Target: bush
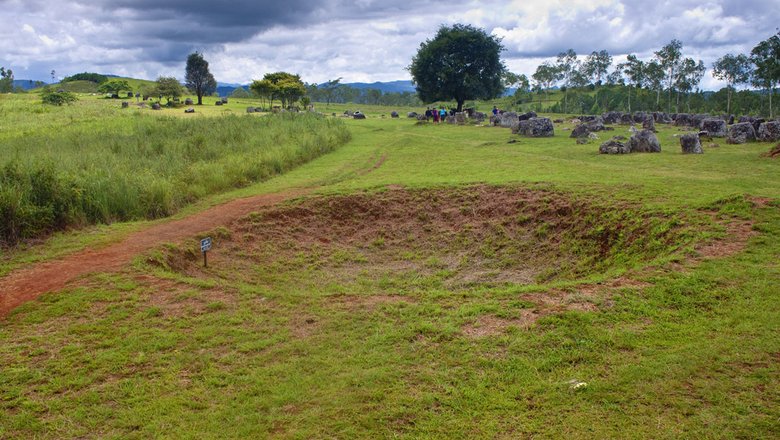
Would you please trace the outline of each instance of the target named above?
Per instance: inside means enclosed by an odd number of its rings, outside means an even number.
[[[75,94],[65,91],[44,91],[41,96],[42,96],[42,103],[59,106],[66,104],[70,105],[78,100]]]

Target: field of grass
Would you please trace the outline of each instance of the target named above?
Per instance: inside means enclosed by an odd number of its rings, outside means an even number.
[[[42,108],[42,104],[23,103],[9,106],[10,119],[21,118],[32,120],[27,128],[8,129],[4,134],[0,160],[0,240],[13,243],[20,239],[35,238],[52,231],[77,226],[167,216],[189,203],[211,194],[261,181],[335,149],[349,139],[349,133],[340,122],[308,114],[284,114],[265,117],[226,115],[214,118],[175,118],[140,112],[109,112],[112,117],[101,117],[100,112],[107,103],[91,101],[88,107],[75,106],[22,116],[25,110]],[[71,113],[70,124],[63,123],[55,130],[40,130],[33,127],[57,123],[46,119],[50,112]]]
[[[259,184],[205,198],[197,207],[248,195],[315,186],[317,193],[204,232],[215,238],[208,269],[202,266],[196,238],[161,245],[118,273],[97,273],[19,308],[0,323],[0,438],[147,438],[151,437],[248,438],[775,438],[780,430],[780,161],[761,156],[773,146],[765,143],[706,147],[704,155],[681,155],[675,127],[659,126],[662,154],[597,155],[598,142],[579,146],[568,135],[569,124],[557,125],[555,138],[531,139],[513,135],[505,128],[417,124],[412,119],[389,119],[390,108],[315,104],[325,115],[359,109],[370,116],[364,121],[340,118],[352,134],[346,145]],[[56,126],[80,130],[124,120],[120,109],[80,120],[57,114],[38,131],[25,115],[10,114],[29,135],[42,136]],[[52,247],[83,246],[83,236],[69,232],[37,247],[41,253]],[[217,118],[225,111],[241,112],[244,103],[231,101],[227,109],[206,105],[196,117]],[[109,239],[124,232],[119,223],[101,232]],[[26,250],[7,256],[9,264],[28,255]],[[601,137],[628,133],[623,126]],[[157,120],[163,126],[176,123],[165,117]]]

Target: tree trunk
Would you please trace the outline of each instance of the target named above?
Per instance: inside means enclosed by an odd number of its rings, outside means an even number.
[[[677,113],[679,113],[680,105],[680,92],[678,91],[676,95],[676,100],[675,109]]]
[[[731,90],[730,86],[728,86],[727,93],[727,115],[731,115],[730,110],[731,94]]]
[[[460,99],[458,99],[457,102],[457,112],[462,112],[463,104],[464,104],[464,100]]]
[[[770,87],[769,100],[769,111],[770,119],[774,118],[773,117],[772,97],[772,96],[774,93],[774,87]]]
[[[628,90],[628,113],[631,113],[631,88],[629,85]]]
[[[669,75],[669,80],[668,87],[669,85],[668,98],[668,108],[667,112],[671,114],[671,101],[673,84],[674,72],[673,68],[670,68]],[[679,113],[679,109],[677,109],[678,111]]]
[[[202,91],[198,90],[197,91],[197,96],[198,100],[197,105],[202,105],[202,98],[203,94]]]

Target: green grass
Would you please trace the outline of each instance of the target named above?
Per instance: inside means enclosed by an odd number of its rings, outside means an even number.
[[[286,114],[263,117],[227,115],[216,118],[190,119],[154,116],[136,111],[105,118],[96,115],[52,131],[17,130],[6,135],[1,149],[0,174],[0,239],[13,243],[18,239],[35,238],[50,231],[77,226],[166,216],[205,196],[267,179],[334,149],[348,140],[349,134],[340,122],[307,114]],[[28,119],[43,119],[44,115],[36,115]],[[10,112],[19,113],[12,105]]]
[[[387,107],[316,105],[325,114],[359,108],[370,116],[366,121],[345,120],[353,139],[344,146],[265,182],[206,198],[184,211],[189,213],[228,198],[322,184],[319,195],[220,229],[208,269],[200,268],[195,237],[139,257],[134,265],[117,274],[94,274],[76,286],[25,305],[0,324],[0,438],[290,437],[294,438],[774,438],[780,429],[778,290],[780,283],[780,161],[761,157],[770,144],[725,145],[693,157],[680,154],[676,128],[659,126],[663,153],[620,156],[597,155],[598,143],[577,146],[560,124],[551,140],[513,137],[508,130],[487,127],[419,126],[409,119],[390,120]],[[485,227],[487,241],[452,241],[435,227],[425,241],[409,241],[407,229],[392,229],[393,207],[406,206],[412,223],[467,214],[485,205],[465,203],[481,185],[556,194],[597,211],[570,218],[572,227],[597,236],[622,223],[639,239],[635,247],[617,240],[606,271],[594,263],[574,277],[524,283],[480,281],[476,283],[452,282],[470,261],[450,258],[455,251],[475,250],[495,269],[524,242],[502,239],[518,232],[499,221]],[[725,235],[717,222],[751,220],[754,234],[743,251],[724,257],[695,261],[694,242]],[[565,246],[574,255],[590,255],[584,238],[570,239],[539,223],[540,215],[510,217],[535,237]],[[41,255],[56,255],[90,240],[70,232],[36,248]],[[107,241],[143,224],[109,226],[99,234]],[[542,308],[543,298],[556,298],[589,307]],[[527,328],[517,323],[534,309],[549,310]],[[417,204],[392,202],[400,185]],[[485,336],[473,336],[493,322],[510,324]],[[540,263],[556,267],[558,254],[539,253]],[[501,217],[486,213],[474,216],[474,227]],[[607,288],[617,273],[637,282]],[[450,201],[436,192],[463,194],[463,203]],[[766,206],[753,203],[753,196],[773,199]],[[589,294],[592,282],[602,282],[604,289]],[[274,213],[286,213],[272,222],[259,221]],[[538,206],[560,206],[554,196]],[[31,249],[8,258],[30,258]],[[358,197],[366,203],[345,206]]]

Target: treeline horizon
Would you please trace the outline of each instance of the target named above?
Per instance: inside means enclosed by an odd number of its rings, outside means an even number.
[[[711,65],[711,74],[715,78],[726,82],[726,86],[717,91],[703,91],[698,87],[708,70],[703,61],[684,56],[682,41],[674,39],[655,52],[651,58],[643,60],[632,54],[626,55],[625,61],[616,63],[606,50],[594,51],[582,58],[572,49],[559,53],[555,61],[542,61],[531,76],[513,73],[504,68],[504,91],[513,88],[517,91],[509,98],[503,98],[504,106],[555,113],[599,113],[609,111],[663,111],[669,113],[713,112],[727,114],[741,113],[774,116],[773,96],[780,79],[780,30],[775,35],[757,44],[749,54],[725,54]],[[301,89],[289,104],[293,105],[299,101],[305,106],[311,102],[364,104],[394,106],[419,106],[430,104],[420,99],[417,92],[387,92],[374,88],[358,88],[340,83],[340,78],[320,84],[307,84],[300,81],[300,76],[278,72],[298,79]],[[64,78],[62,82],[81,79],[101,84],[110,78],[106,75],[85,72]],[[232,92],[231,96],[242,98],[264,97],[254,82],[248,90],[240,86]],[[13,72],[3,68],[0,92],[12,92]],[[551,100],[549,92],[557,87],[564,96]],[[756,88],[738,91],[736,87],[748,85]],[[273,101],[274,93],[269,93],[269,100]],[[491,102],[502,101],[501,96]]]

